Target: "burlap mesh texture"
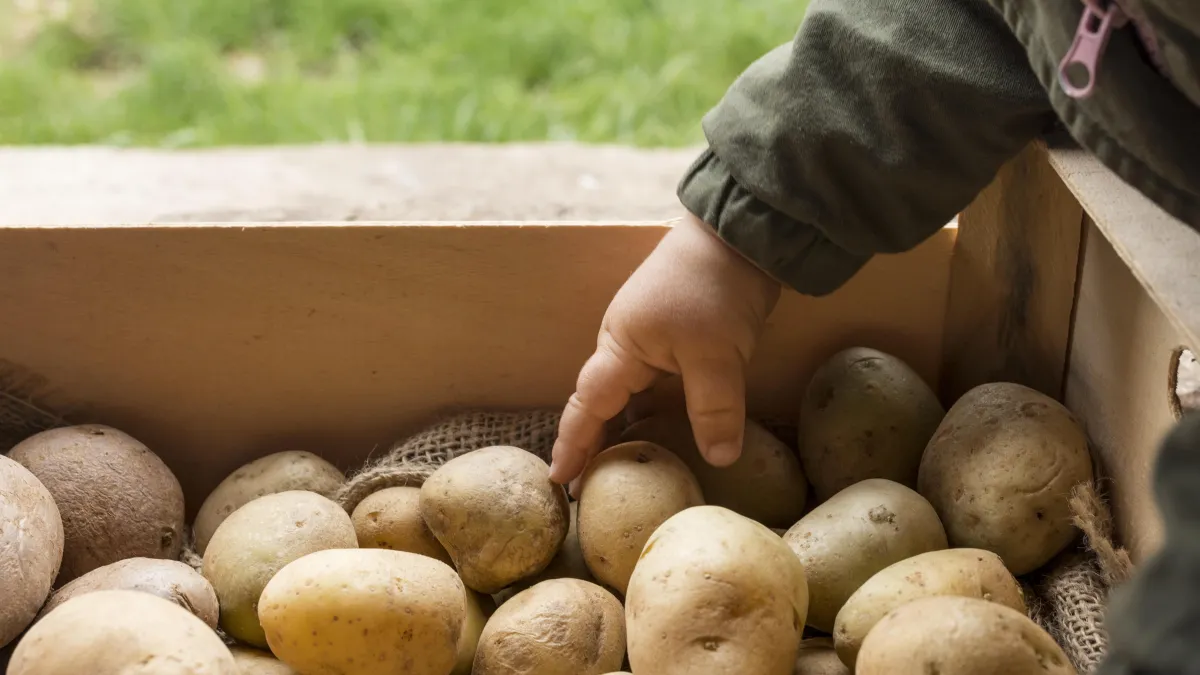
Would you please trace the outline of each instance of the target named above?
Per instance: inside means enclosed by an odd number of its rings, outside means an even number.
[[[1084,534],[1084,545],[1066,552],[1041,571],[1021,580],[1030,616],[1060,643],[1081,675],[1092,673],[1106,654],[1107,640],[1103,625],[1103,613],[1109,588],[1129,577],[1131,567],[1127,554],[1113,545],[1111,517],[1093,486],[1081,485],[1071,499],[1076,524]],[[349,512],[370,493],[394,486],[419,486],[440,466],[454,457],[481,448],[500,445],[520,447],[548,461],[557,430],[559,410],[539,410],[522,412],[471,411],[444,416],[421,431],[395,444],[387,453],[368,461],[362,469],[354,473],[334,498]],[[762,424],[793,447],[796,429],[789,424],[763,420]],[[180,559],[200,570],[201,562],[188,542]]]
[[[46,387],[44,380],[0,358],[0,452],[6,452],[12,447],[23,440],[35,434],[48,429],[69,424],[60,413],[50,409],[38,401],[39,395]]]

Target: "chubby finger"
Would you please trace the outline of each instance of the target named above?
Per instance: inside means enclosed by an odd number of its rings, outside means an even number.
[[[680,363],[687,411],[698,448],[708,463],[718,467],[730,466],[740,457],[745,427],[745,365],[734,351],[727,358],[708,357]]]
[[[575,392],[568,401],[559,424],[558,435],[553,449],[550,476],[553,481],[562,484],[568,483],[580,475],[590,459],[599,452],[604,440],[607,422],[621,413],[633,394],[649,387],[658,375],[658,371],[632,356],[610,340],[602,339],[597,350],[585,364],[580,373]]]

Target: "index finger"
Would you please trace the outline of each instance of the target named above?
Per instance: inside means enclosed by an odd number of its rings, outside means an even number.
[[[607,421],[621,413],[633,394],[647,389],[658,375],[658,371],[609,341],[602,340],[600,345],[581,370],[575,392],[570,398],[561,418],[553,451],[550,476],[554,482],[567,484],[580,475],[592,457],[599,452],[603,443]]]

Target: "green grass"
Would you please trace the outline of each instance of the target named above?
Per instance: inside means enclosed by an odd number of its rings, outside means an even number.
[[[793,0],[91,0],[85,7],[77,0],[73,16],[46,22],[21,39],[4,36],[4,15],[0,14],[0,96],[0,144],[79,143],[166,146],[361,141],[377,142],[570,140],[672,146],[700,140],[699,119],[749,63],[792,36],[802,16],[804,2]],[[260,73],[248,77],[236,64],[250,59]]]

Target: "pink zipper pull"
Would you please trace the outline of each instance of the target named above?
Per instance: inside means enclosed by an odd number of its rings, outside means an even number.
[[[1093,91],[1099,65],[1113,30],[1124,25],[1127,17],[1114,0],[1106,9],[1100,8],[1100,0],[1085,0],[1085,8],[1072,44],[1059,66],[1059,78],[1060,84],[1066,93],[1073,98],[1080,99],[1089,97]],[[1073,66],[1082,66],[1087,81],[1081,88],[1073,85],[1068,76],[1068,69]]]

